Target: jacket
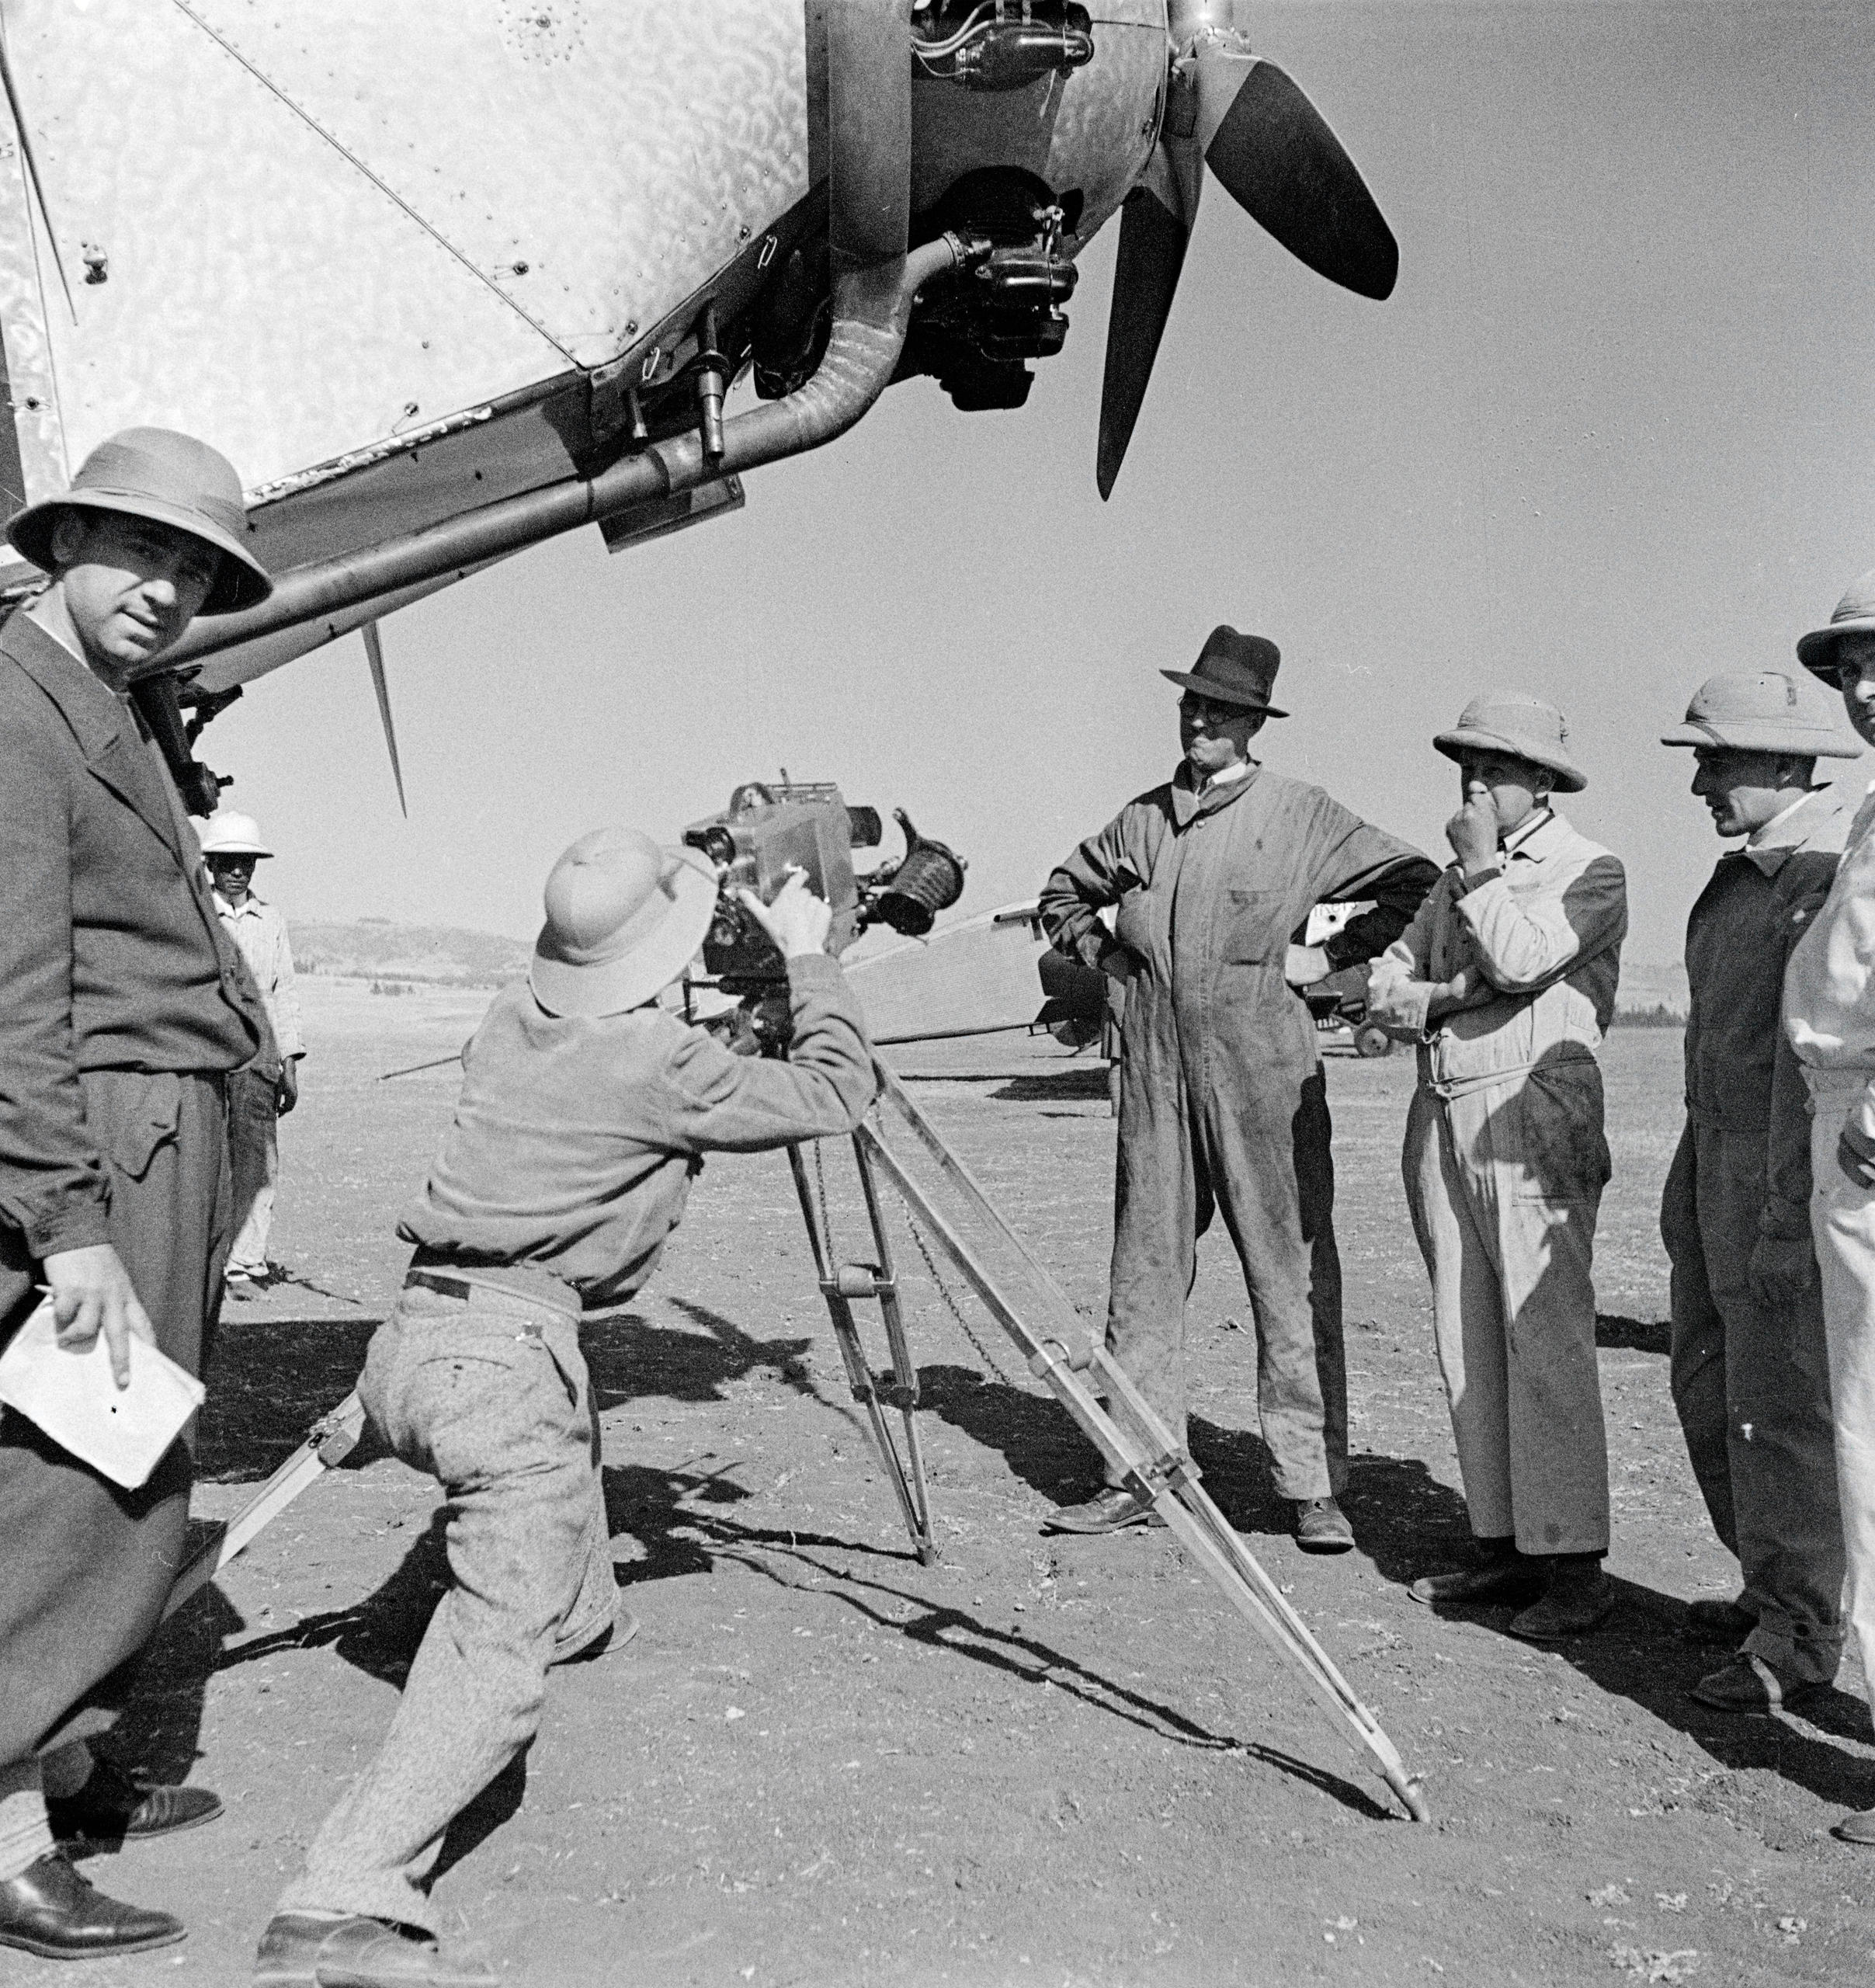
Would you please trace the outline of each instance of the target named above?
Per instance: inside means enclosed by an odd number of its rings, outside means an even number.
[[[224,940],[202,871],[199,850],[165,768],[130,711],[86,666],[21,610],[0,631],[0,1222],[18,1232],[32,1258],[107,1241],[108,1175],[87,1126],[79,1073],[94,1069],[223,1074],[246,1064],[271,1042],[263,1006],[238,952]]]
[[[1590,1058],[1612,1018],[1627,918],[1624,873],[1619,860],[1550,811],[1506,839],[1499,874],[1470,888],[1457,864],[1446,870],[1405,933],[1376,964],[1370,979],[1369,1013],[1385,1027],[1421,1037],[1421,1080],[1432,1091],[1450,1097],[1574,1056]],[[1428,1022],[1432,989],[1468,968],[1477,971],[1491,992],[1483,1003]]]

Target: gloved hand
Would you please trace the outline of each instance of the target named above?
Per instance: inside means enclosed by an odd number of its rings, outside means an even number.
[[[1797,1304],[1818,1277],[1814,1246],[1810,1236],[1782,1237],[1761,1235],[1754,1248],[1748,1268],[1748,1281],[1753,1296],[1760,1305],[1773,1310]]]

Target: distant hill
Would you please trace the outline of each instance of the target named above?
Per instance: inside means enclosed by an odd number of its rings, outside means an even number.
[[[524,974],[532,949],[527,943],[500,935],[459,928],[408,926],[376,918],[344,923],[290,920],[289,930],[297,969],[302,973],[415,982],[440,985],[489,987],[501,985]]]

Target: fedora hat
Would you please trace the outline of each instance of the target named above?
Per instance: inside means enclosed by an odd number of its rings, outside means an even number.
[[[1855,634],[1875,634],[1875,568],[1859,576],[1842,596],[1827,626],[1811,631],[1800,638],[1796,647],[1798,659],[1808,671],[1834,686],[1839,683],[1835,647],[1842,636]]]
[[[122,430],[95,447],[82,462],[69,488],[19,511],[6,524],[6,537],[26,558],[47,571],[53,570],[53,536],[59,516],[70,510],[119,513],[148,519],[189,533],[223,554],[216,578],[199,612],[205,616],[230,613],[264,602],[273,589],[270,577],[243,542],[246,529],[244,498],[238,474],[221,454],[193,437],[158,427]]]
[[[257,822],[251,815],[231,810],[219,811],[200,825],[198,837],[204,857],[216,855],[248,855],[258,858],[271,857],[274,853],[262,844]]]
[[[1807,757],[1857,758],[1861,746],[1845,737],[1833,721],[1838,707],[1806,679],[1782,672],[1763,671],[1717,674],[1702,684],[1686,709],[1685,721],[1661,736],[1662,745],[1796,755]]]
[[[703,943],[718,902],[716,873],[707,858],[692,849],[661,846],[640,831],[610,826],[592,832],[575,842],[555,863],[543,893],[546,918],[530,963],[529,982],[540,1006],[557,1016],[602,1017],[641,1006],[677,977]]]
[[[1286,718],[1289,714],[1269,704],[1269,697],[1280,666],[1280,653],[1276,644],[1259,636],[1241,634],[1227,624],[1219,624],[1207,638],[1193,672],[1185,673],[1161,669],[1161,674],[1170,681],[1217,701],[1234,704],[1269,718]]]
[[[1557,791],[1578,792],[1586,787],[1586,777],[1567,756],[1568,728],[1560,711],[1533,697],[1509,692],[1487,692],[1473,698],[1465,707],[1454,728],[1436,734],[1433,742],[1436,751],[1457,761],[1468,752],[1500,752],[1524,759],[1553,773]]]

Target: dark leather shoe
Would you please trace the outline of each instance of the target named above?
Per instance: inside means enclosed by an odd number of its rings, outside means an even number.
[[[169,1785],[141,1787],[113,1763],[99,1757],[85,1784],[75,1795],[64,1798],[47,1798],[46,1806],[53,1833],[61,1843],[89,1847],[115,1847],[127,1841],[141,1841],[196,1827],[221,1815],[223,1806],[218,1796],[204,1788]]]
[[[1689,1694],[1699,1703],[1720,1711],[1734,1714],[1769,1714],[1814,1688],[1814,1685],[1785,1678],[1770,1663],[1753,1653],[1740,1651],[1727,1663],[1700,1680]]]
[[[1830,1833],[1838,1840],[1864,1847],[1875,1846],[1875,1809],[1846,1815],[1831,1829]]]
[[[280,1913],[266,1928],[256,1957],[253,1988],[497,1988],[499,1976],[479,1945],[440,1942],[426,1934],[365,1917],[335,1917]]]
[[[1757,1616],[1734,1601],[1707,1598],[1692,1602],[1687,1605],[1682,1632],[1689,1641],[1737,1648],[1756,1625]]]
[[[1563,1564],[1552,1571],[1543,1597],[1512,1618],[1508,1627],[1511,1634],[1525,1640],[1546,1644],[1568,1640],[1589,1632],[1600,1625],[1616,1605],[1617,1592],[1596,1562],[1587,1566]]]
[[[1338,1554],[1351,1550],[1356,1543],[1351,1524],[1332,1496],[1314,1500],[1293,1501],[1295,1538],[1300,1551],[1314,1554]]]
[[[598,1631],[563,1651],[557,1649],[549,1660],[551,1667],[586,1663],[625,1647],[636,1637],[640,1625],[634,1614],[621,1605],[616,1610],[613,1621],[601,1625]]]
[[[1082,1504],[1059,1509],[1042,1525],[1043,1532],[1092,1534],[1109,1533],[1134,1527],[1163,1527],[1165,1523],[1150,1503],[1141,1501],[1123,1486],[1109,1486]]]
[[[0,1944],[54,1960],[103,1958],[172,1945],[186,1938],[184,1925],[172,1916],[130,1906],[99,1893],[74,1867],[62,1851],[56,1851],[37,1861],[24,1872],[0,1884]]]
[[[1412,1583],[1408,1591],[1412,1598],[1429,1606],[1485,1606],[1497,1604],[1527,1604],[1540,1597],[1545,1585],[1541,1569],[1522,1557],[1511,1557],[1466,1569],[1421,1577]]]

